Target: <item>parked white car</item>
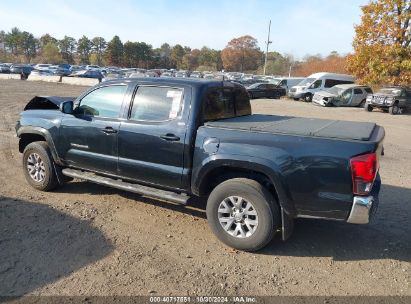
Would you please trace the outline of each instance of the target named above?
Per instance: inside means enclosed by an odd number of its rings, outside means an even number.
[[[307,102],[311,102],[313,97],[315,93],[334,86],[340,84],[352,84],[355,80],[353,76],[344,74],[339,74],[322,72],[320,73],[316,73],[309,76],[297,85],[292,87],[289,91],[288,96],[296,100],[302,99]]]
[[[364,107],[366,100],[368,94],[373,94],[371,87],[354,84],[344,84],[342,85],[337,85],[331,88],[315,93],[312,100],[314,104],[322,106],[357,106]]]
[[[86,70],[95,70],[100,71],[101,69],[101,67],[97,65],[87,65],[86,68]]]
[[[39,71],[45,70],[49,70],[52,65],[53,64],[36,64],[33,68],[36,70],[41,70]]]

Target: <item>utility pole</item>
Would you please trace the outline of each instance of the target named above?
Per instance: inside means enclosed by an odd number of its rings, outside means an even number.
[[[268,38],[266,42],[266,49],[265,58],[263,74],[266,75],[266,69],[268,53],[269,45],[270,43],[271,45],[272,41],[270,41],[270,36],[271,24],[271,20],[269,21]]]

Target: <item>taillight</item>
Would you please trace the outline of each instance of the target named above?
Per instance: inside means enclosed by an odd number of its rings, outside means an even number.
[[[378,159],[376,153],[372,153],[353,157],[350,162],[351,166],[353,186],[353,193],[357,195],[367,195],[371,190],[378,171]]]

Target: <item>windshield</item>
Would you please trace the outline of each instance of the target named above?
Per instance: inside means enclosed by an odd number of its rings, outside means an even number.
[[[305,86],[310,84],[315,81],[315,78],[307,78],[305,79],[298,84],[298,86]]]
[[[334,95],[339,95],[345,90],[343,89],[335,86],[333,87],[332,87],[328,89],[324,90],[327,92]]]
[[[383,94],[396,95],[400,95],[401,93],[401,89],[395,88],[384,88],[380,90],[376,93]]]

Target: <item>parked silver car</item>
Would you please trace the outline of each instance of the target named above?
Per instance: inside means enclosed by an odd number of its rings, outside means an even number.
[[[364,107],[366,101],[367,95],[373,93],[371,88],[367,86],[360,85],[354,84],[343,84],[339,85],[336,85],[328,89],[315,93],[312,100],[316,105],[327,106],[357,106]]]

